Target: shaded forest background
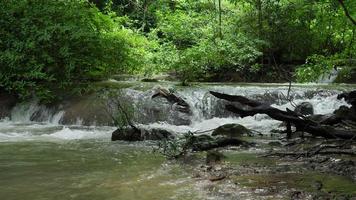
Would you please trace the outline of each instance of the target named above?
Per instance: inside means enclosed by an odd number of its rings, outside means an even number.
[[[356,48],[355,37],[356,1],[348,0],[163,0],[63,0],[57,1],[37,0],[7,0],[0,3],[0,90],[14,94],[23,99],[34,96],[46,101],[52,101],[61,91],[68,90],[74,93],[82,93],[91,82],[106,79],[113,74],[140,74],[146,76],[167,72],[183,81],[243,81],[270,82],[296,80],[300,82],[310,82],[318,80],[321,75],[328,73],[334,68],[341,67],[339,82],[346,82],[354,79],[353,74]]]

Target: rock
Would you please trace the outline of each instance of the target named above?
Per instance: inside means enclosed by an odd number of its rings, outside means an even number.
[[[313,115],[314,113],[313,105],[311,103],[307,102],[303,102],[299,104],[298,104],[295,109],[294,111],[302,115]]]
[[[156,79],[152,78],[145,78],[140,81],[144,82],[160,82]]]
[[[342,93],[337,96],[337,99],[343,99],[348,103],[354,106],[356,106],[356,90],[354,90],[354,91]]]
[[[142,141],[143,139],[142,135],[141,137],[141,132],[139,132],[134,129],[130,127],[126,127],[128,128],[119,129],[115,130],[112,134],[111,140],[114,141],[118,140],[129,141]]]
[[[215,136],[219,135],[228,137],[233,138],[238,138],[244,135],[250,135],[251,133],[251,131],[245,127],[239,124],[226,124],[219,127],[213,131],[212,135]]]
[[[344,120],[348,120],[356,122],[356,107],[354,106],[353,106],[350,108],[346,106],[341,106],[341,107],[333,112],[334,113],[328,116],[326,115],[323,120],[323,118],[320,119],[322,119],[321,123],[325,124],[329,124],[331,125],[335,124],[340,123]]]
[[[237,138],[217,137],[213,137],[206,135],[200,135],[198,136],[193,136],[190,141],[192,148],[193,151],[205,151],[217,148],[229,146],[236,146],[243,145],[247,146],[251,144]]]
[[[221,153],[217,151],[211,150],[207,152],[206,159],[206,164],[212,164],[221,162],[221,161],[225,156]]]
[[[174,139],[174,135],[170,132],[164,129],[155,128],[151,129],[145,129],[141,128],[137,131],[131,127],[127,127],[123,129],[118,129],[113,132],[111,140],[114,141],[118,140],[129,141],[135,141],[152,140]]]
[[[214,176],[210,176],[208,179],[212,182],[219,181],[225,179],[227,176],[224,174],[220,174],[222,175]]]
[[[8,93],[2,92],[0,90],[0,119],[7,117],[10,117],[11,112],[12,108],[16,105],[17,101],[17,98],[15,96],[7,94]]]
[[[174,135],[170,132],[164,129],[157,128],[153,128],[153,129],[146,130],[142,129],[141,130],[143,136],[143,140],[158,140],[169,139],[173,139],[174,137]]]

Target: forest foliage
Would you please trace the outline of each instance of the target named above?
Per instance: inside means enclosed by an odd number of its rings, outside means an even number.
[[[41,99],[51,101],[61,89],[79,92],[90,82],[106,78],[113,74],[134,73],[149,75],[160,73],[173,73],[182,80],[193,81],[203,81],[220,80],[227,74],[234,74],[238,81],[288,80],[294,78],[302,82],[316,81],[319,76],[330,71],[335,66],[351,66],[354,59],[356,50],[355,39],[355,24],[350,20],[356,18],[356,1],[343,1],[344,8],[338,0],[88,0],[61,0],[57,1],[37,0],[8,0],[2,2],[0,8],[0,88],[24,98],[35,95]],[[289,75],[295,70],[296,78]],[[345,7],[349,15],[345,15]]]

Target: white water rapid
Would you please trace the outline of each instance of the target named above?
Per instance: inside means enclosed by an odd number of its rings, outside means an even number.
[[[210,130],[227,123],[238,123],[267,135],[273,129],[278,129],[280,122],[271,119],[265,115],[257,115],[253,117],[240,118],[235,116],[224,109],[224,102],[210,95],[209,90],[236,95],[243,95],[261,101],[267,102],[277,108],[285,110],[286,108],[293,109],[292,103],[284,99],[288,92],[288,85],[256,85],[206,85],[198,87],[179,88],[175,89],[177,94],[183,98],[190,104],[192,111],[192,115],[188,115],[175,111],[173,106],[164,99],[150,99],[153,93],[152,89],[145,91],[130,89],[125,89],[125,94],[134,107],[134,111],[136,122],[147,128],[163,128],[178,134],[190,131],[203,131]],[[81,124],[83,120],[78,116],[75,123],[71,124],[63,124],[63,119],[67,113],[63,109],[57,108],[50,108],[40,105],[35,101],[18,105],[13,108],[10,118],[2,119],[0,123],[0,142],[38,140],[66,140],[89,139],[109,139],[115,127],[105,126],[101,126],[97,122],[90,126],[85,126]],[[293,87],[290,94],[293,98],[293,104],[297,104],[303,102],[309,102],[313,105],[315,114],[324,114],[331,113],[336,109],[343,105],[348,105],[345,101],[336,99],[339,90],[321,88],[316,85],[312,86]]]

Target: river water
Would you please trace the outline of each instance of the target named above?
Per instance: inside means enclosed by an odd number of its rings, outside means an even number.
[[[174,162],[169,161],[154,151],[154,143],[148,142],[127,143],[110,141],[111,134],[115,127],[98,125],[85,126],[80,123],[80,119],[74,124],[63,124],[64,110],[49,110],[32,102],[25,104],[19,105],[14,108],[10,118],[1,120],[0,125],[0,198],[5,200],[36,199],[121,199],[126,200],[141,199],[145,200],[162,199],[216,199],[220,197],[211,197],[200,187],[198,182],[191,176],[191,169]],[[318,85],[309,86],[305,85],[292,87],[290,96],[294,97],[292,103],[284,99],[288,92],[288,85],[267,84],[259,85],[229,85],[209,84],[185,88],[175,88],[177,94],[185,99],[190,105],[192,109],[192,114],[188,116],[182,116],[178,113],[174,113],[170,104],[164,100],[151,100],[152,89],[139,90],[132,88],[126,88],[124,93],[130,100],[134,106],[138,123],[147,128],[158,127],[167,129],[179,134],[189,131],[201,131],[210,130],[227,123],[239,123],[264,134],[269,134],[271,129],[278,129],[280,123],[263,115],[241,119],[223,111],[223,104],[207,93],[211,90],[232,94],[244,95],[259,100],[265,101],[280,109],[293,108],[292,104],[296,104],[305,101],[312,103],[316,114],[324,114],[329,113],[347,103],[336,98],[338,93],[352,89],[353,85],[332,86]],[[163,113],[149,113],[153,109],[162,109]],[[42,117],[36,120],[33,115],[40,112]],[[170,87],[171,83],[164,86]],[[147,102],[143,104],[138,102]]]

